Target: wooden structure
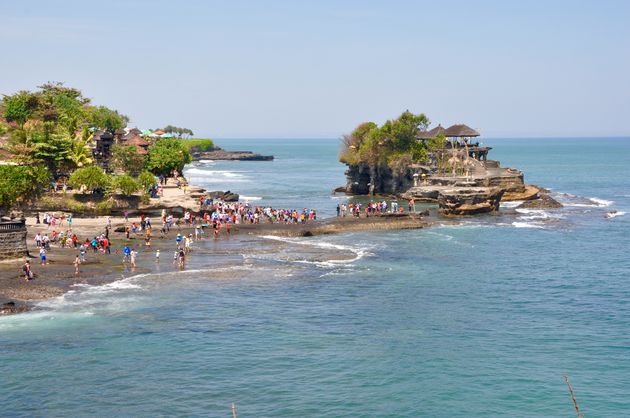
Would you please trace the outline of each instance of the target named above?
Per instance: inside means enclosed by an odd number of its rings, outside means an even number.
[[[420,132],[417,136],[418,140],[424,141],[435,138],[439,135],[442,135],[448,139],[446,147],[450,149],[461,149],[466,148],[470,157],[479,160],[487,160],[488,152],[493,148],[479,146],[479,142],[472,143],[471,139],[480,136],[479,132],[464,124],[456,124],[444,129],[441,125],[439,125],[431,130]]]

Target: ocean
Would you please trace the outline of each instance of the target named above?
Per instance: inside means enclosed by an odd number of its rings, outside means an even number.
[[[126,275],[116,282],[100,286],[77,286],[66,296],[38,303],[39,309],[26,314],[0,318],[0,415],[21,417],[114,416],[145,417],[178,416],[229,417],[233,401],[239,417],[491,417],[568,417],[575,413],[563,375],[568,375],[585,416],[618,417],[630,414],[630,220],[630,139],[615,138],[534,139],[486,139],[491,158],[524,171],[526,182],[548,187],[565,208],[552,210],[515,210],[511,204],[502,205],[502,214],[466,218],[448,225],[412,231],[381,231],[296,239],[238,236],[227,240],[198,242],[185,272]],[[345,183],[344,166],[337,162],[339,139],[252,139],[216,141],[228,150],[250,150],[277,157],[273,162],[202,161],[184,171],[192,183],[213,190],[232,190],[254,204],[317,209],[319,217],[334,217],[336,205],[347,197],[331,195],[331,190]]]

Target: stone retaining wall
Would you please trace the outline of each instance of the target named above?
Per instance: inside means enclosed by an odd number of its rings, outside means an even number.
[[[8,259],[21,257],[27,254],[27,246],[26,241],[27,231],[26,226],[24,221],[10,221],[6,222],[0,221],[0,259]]]

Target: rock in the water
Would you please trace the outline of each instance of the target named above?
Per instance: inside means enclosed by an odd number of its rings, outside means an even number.
[[[262,155],[248,151],[227,151],[217,148],[217,149],[205,152],[196,152],[192,154],[193,161],[206,160],[228,160],[251,161],[272,161],[275,157]]]
[[[221,200],[225,202],[237,202],[239,199],[239,195],[228,190],[229,191],[218,191],[206,192],[206,196],[211,199],[216,199]]]
[[[23,304],[16,304],[15,302],[11,301],[0,305],[0,315],[7,315],[20,313],[27,312],[29,309],[27,305]]]
[[[538,199],[541,189],[536,186],[530,185],[526,185],[528,186],[524,186],[522,190],[514,191],[507,190],[502,197],[502,201],[520,201]]]
[[[558,208],[562,208],[563,205],[551,197],[547,194],[540,194],[540,197],[538,199],[525,201],[520,205],[516,208],[529,209],[541,209]]]
[[[447,216],[459,216],[495,212],[499,210],[499,206],[504,190],[499,188],[469,187],[456,188],[441,190],[438,198],[439,208],[439,214]]]

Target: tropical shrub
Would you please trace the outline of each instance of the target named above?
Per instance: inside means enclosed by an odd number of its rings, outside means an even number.
[[[39,197],[47,187],[49,182],[49,173],[44,167],[38,166],[26,166],[0,165],[0,210],[9,210],[17,204],[29,202]]]
[[[99,167],[93,165],[77,169],[69,178],[69,185],[76,189],[86,188],[84,190],[94,191],[98,189],[105,189],[110,185],[111,181],[110,177]]]
[[[139,190],[140,185],[135,179],[128,175],[120,175],[113,178],[112,184],[112,188],[124,195],[129,196],[133,194]]]
[[[137,180],[144,192],[147,192],[150,188],[156,184],[157,184],[157,181],[154,175],[147,171],[143,171],[138,177]]]

